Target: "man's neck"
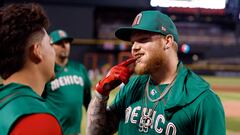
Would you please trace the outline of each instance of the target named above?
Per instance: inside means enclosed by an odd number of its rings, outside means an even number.
[[[34,71],[30,69],[31,70],[27,69],[23,69],[25,70],[21,70],[13,74],[8,78],[5,80],[3,80],[3,83],[4,85],[12,83],[17,83],[29,86],[30,87],[40,96],[41,96],[46,82],[43,77],[39,75],[39,72]]]
[[[161,68],[160,68],[154,72],[152,73],[150,73],[151,79],[155,81],[158,84],[169,84],[173,81],[177,74],[177,70],[178,60],[176,59],[177,60],[172,60],[170,61]]]

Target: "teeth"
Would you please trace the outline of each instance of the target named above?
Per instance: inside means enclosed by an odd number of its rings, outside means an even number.
[[[142,60],[139,59],[144,55],[142,54],[136,54],[135,57],[137,58],[136,63],[138,63]]]
[[[136,56],[137,59],[141,57],[142,56],[144,55],[138,54]]]

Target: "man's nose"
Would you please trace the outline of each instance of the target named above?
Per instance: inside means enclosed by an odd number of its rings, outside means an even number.
[[[70,43],[66,42],[63,42],[61,45],[62,48],[66,48],[66,46]]]
[[[132,52],[136,52],[140,50],[140,44],[138,42],[134,42],[132,46]]]

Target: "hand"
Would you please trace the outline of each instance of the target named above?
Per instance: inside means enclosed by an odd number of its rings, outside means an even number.
[[[111,68],[106,77],[104,78],[100,81],[98,83],[96,86],[96,90],[102,95],[107,96],[109,96],[110,91],[117,87],[119,85],[123,82],[125,84],[127,83],[130,77],[133,73],[127,66],[136,61],[136,58],[131,58]]]

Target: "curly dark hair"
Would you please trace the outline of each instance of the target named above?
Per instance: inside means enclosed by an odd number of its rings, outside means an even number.
[[[25,62],[26,52],[26,48],[30,39],[33,38],[32,34],[38,32],[44,33],[43,29],[47,29],[49,25],[49,23],[48,18],[43,9],[39,4],[34,3],[30,3],[26,4],[27,3],[23,4],[11,4],[5,7],[0,10],[0,75],[3,79],[7,79],[9,77],[14,73],[20,70],[23,66]],[[43,38],[43,33],[42,36]]]

